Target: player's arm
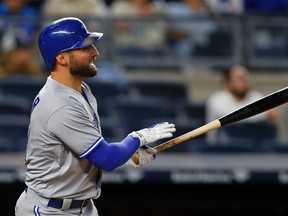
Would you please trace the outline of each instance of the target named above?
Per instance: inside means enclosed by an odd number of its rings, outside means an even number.
[[[78,154],[80,158],[86,158],[93,164],[98,167],[110,171],[126,163],[136,151],[140,150],[144,158],[149,153],[149,149],[143,151],[143,149],[139,148],[148,144],[164,138],[172,137],[172,133],[176,130],[174,124],[166,122],[154,125],[154,126],[130,133],[126,138],[119,142],[111,143],[107,143],[104,138],[100,135],[98,130],[84,112],[76,106],[66,106],[54,112],[47,124],[47,131],[53,136],[55,136],[59,139],[73,151]],[[145,162],[149,162],[152,158],[152,154],[148,159],[142,161],[144,162],[138,166],[143,166]]]
[[[144,164],[154,159],[155,157],[155,152],[145,145],[154,142],[160,139],[171,137],[173,132],[176,130],[174,125],[167,122],[163,123],[157,124],[149,128],[147,128],[134,132],[130,133],[127,137],[120,142],[111,143],[107,143],[103,137],[101,137],[89,148],[85,152],[80,155],[80,158],[85,158],[98,167],[108,171],[110,171],[124,164],[129,160],[128,164],[134,166],[135,166],[130,159],[137,150],[140,151],[141,156],[140,161],[142,161],[139,166],[144,166]],[[138,150],[140,146],[141,148]]]
[[[91,163],[100,168],[105,170],[110,171],[120,166],[126,162],[137,150],[140,146],[140,142],[137,138],[130,136],[128,136],[120,142],[111,143],[107,143],[103,137],[101,137],[86,151],[80,155],[80,158],[84,158],[88,159]]]

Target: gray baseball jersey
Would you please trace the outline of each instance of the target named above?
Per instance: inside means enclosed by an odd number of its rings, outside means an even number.
[[[90,89],[84,82],[82,86],[87,96],[89,104],[79,92],[60,83],[48,76],[47,81],[35,99],[32,110],[28,135],[28,141],[26,153],[26,185],[40,195],[49,198],[59,198],[76,199],[80,200],[99,197],[101,192],[101,170],[93,165],[87,159],[80,159],[78,156],[90,147],[101,135],[101,131],[98,113],[97,112],[97,103],[95,98],[91,93]]]

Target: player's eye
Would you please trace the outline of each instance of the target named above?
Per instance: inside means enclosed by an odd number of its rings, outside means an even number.
[[[82,50],[85,51],[89,51],[91,49],[92,45],[88,45],[90,46],[83,47]]]
[[[89,49],[88,45],[87,47],[83,47],[82,50],[84,51],[88,51]]]

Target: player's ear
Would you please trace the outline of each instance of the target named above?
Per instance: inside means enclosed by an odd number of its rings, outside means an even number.
[[[56,60],[60,65],[65,66],[66,66],[68,62],[67,59],[67,55],[63,54],[65,53],[60,53],[55,57],[56,59]]]

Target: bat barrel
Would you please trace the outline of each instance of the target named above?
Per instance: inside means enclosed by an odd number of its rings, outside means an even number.
[[[262,98],[257,101],[251,103],[219,119],[220,123],[221,121],[221,126],[227,125],[250,117],[258,114],[288,102],[288,87],[287,87],[280,90]]]

